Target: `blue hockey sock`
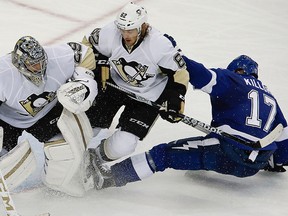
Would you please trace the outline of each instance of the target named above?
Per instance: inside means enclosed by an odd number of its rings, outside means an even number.
[[[130,182],[133,182],[141,180],[138,176],[134,168],[132,163],[131,158],[128,158],[123,161],[112,166],[111,167],[112,174],[114,178],[116,186],[118,187],[123,186]]]

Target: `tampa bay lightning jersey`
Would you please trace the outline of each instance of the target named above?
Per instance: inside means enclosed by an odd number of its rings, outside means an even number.
[[[212,120],[211,125],[219,128],[228,133],[236,135],[253,141],[257,141],[265,136],[279,124],[281,123],[284,127],[282,134],[282,139],[288,139],[288,134],[287,123],[279,106],[276,100],[267,87],[259,80],[252,76],[244,75],[240,75],[226,69],[207,69],[201,64],[189,59],[184,56],[184,58],[190,77],[190,82],[195,89],[199,89],[209,94],[212,107]]]

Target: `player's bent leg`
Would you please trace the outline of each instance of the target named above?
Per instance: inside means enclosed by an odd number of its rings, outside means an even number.
[[[155,164],[155,171],[163,171],[167,168],[172,168],[178,170],[197,170],[204,169],[203,158],[203,154],[206,150],[207,146],[219,145],[219,141],[213,138],[207,139],[203,137],[193,137],[191,138],[183,139],[171,142],[167,144],[161,144],[153,147],[149,152]]]
[[[154,174],[154,172],[163,171],[167,168],[182,169],[192,169],[196,170],[198,169],[202,169],[202,157],[203,149],[200,150],[196,148],[192,150],[188,148],[183,149],[183,145],[187,145],[187,142],[194,142],[194,144],[203,144],[202,137],[197,138],[193,138],[176,141],[168,144],[160,144],[154,147],[148,152],[135,155],[111,166],[111,173],[110,178],[112,178],[115,183],[115,186],[119,187],[127,184],[128,183],[142,180]],[[97,180],[104,176],[98,172],[96,182],[97,185]]]
[[[103,162],[106,162],[116,160],[120,158],[128,155],[134,152],[138,142],[139,138],[133,134],[125,131],[123,131],[119,129],[111,135],[108,139],[102,141],[100,145],[96,148],[96,151],[99,156]]]
[[[84,157],[82,164],[81,173],[85,190],[87,191],[93,188],[100,189],[104,187],[103,185],[107,184],[108,180],[106,179],[110,179],[110,174],[105,171],[109,169],[104,163],[115,160],[134,152],[139,138],[133,134],[128,132],[122,131],[119,128],[113,135],[108,138],[101,141],[100,145],[95,148],[92,148],[85,152]]]
[[[120,187],[125,185],[128,183],[142,180],[152,175],[153,175],[154,171],[152,167],[154,166],[153,161],[150,165],[152,159],[147,151],[147,153],[141,153],[133,156],[113,165],[110,169],[108,168],[106,169],[96,164],[99,163],[96,152],[93,150],[89,150],[89,156],[86,157],[88,161],[87,162],[89,165],[89,172],[87,172],[87,176],[92,177],[86,181],[86,185],[90,186],[88,189],[94,188],[98,190],[110,187],[115,187],[113,186]]]
[[[171,168],[181,170],[196,170],[205,169],[203,163],[204,160],[203,155],[206,151],[205,147],[218,146],[219,148],[219,141],[216,139],[206,139],[203,137],[196,137],[174,141],[167,144],[166,143],[160,144],[154,147],[148,152],[135,155],[119,163],[115,164],[111,167],[111,173],[115,183],[115,186],[122,186],[128,183],[142,180],[150,176],[155,172],[163,171],[167,168]]]

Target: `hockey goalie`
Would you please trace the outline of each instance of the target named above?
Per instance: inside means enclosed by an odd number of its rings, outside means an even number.
[[[4,156],[0,158],[0,168],[3,174],[3,176],[10,191],[13,191],[30,177],[37,172],[36,168],[42,165],[43,177],[43,181],[45,185],[51,188],[68,194],[72,196],[81,196],[84,194],[84,190],[81,179],[78,178],[79,169],[84,151],[91,138],[93,137],[93,132],[88,119],[84,112],[76,115],[64,108],[62,113],[57,123],[62,135],[59,135],[48,142],[44,144],[44,157],[43,154],[43,149],[39,152],[40,143],[37,143],[37,150],[27,138],[23,140],[11,151]],[[42,159],[40,158],[45,157],[44,168]],[[0,131],[0,136],[3,136],[3,130]]]

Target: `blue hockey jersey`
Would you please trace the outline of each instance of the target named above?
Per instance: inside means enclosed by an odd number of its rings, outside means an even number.
[[[256,141],[264,137],[279,124],[283,125],[284,129],[281,135],[276,142],[266,148],[269,149],[277,149],[274,155],[278,163],[288,163],[288,134],[287,123],[277,101],[268,89],[260,80],[248,75],[240,75],[226,69],[215,68],[208,69],[203,65],[183,56],[190,76],[190,82],[195,89],[199,89],[210,95],[210,97],[212,108],[212,120],[211,125],[231,134],[236,135],[249,140]],[[217,136],[216,134],[210,136]]]

